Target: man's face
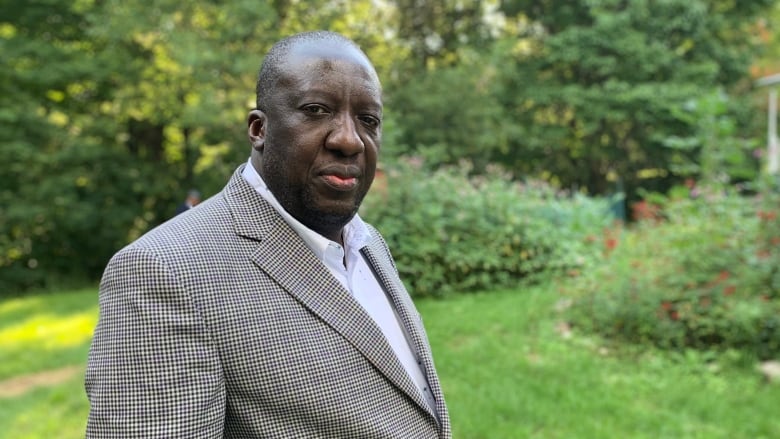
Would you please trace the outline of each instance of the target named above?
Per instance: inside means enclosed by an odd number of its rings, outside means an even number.
[[[341,229],[354,215],[373,181],[381,138],[382,100],[380,87],[372,66],[357,50],[341,45],[336,46],[320,43],[312,43],[294,48],[283,68],[283,73],[263,111],[255,110],[249,116],[249,133],[256,151],[261,144],[260,154],[253,154],[253,163],[274,195],[288,212],[305,225],[331,239],[338,240]]]

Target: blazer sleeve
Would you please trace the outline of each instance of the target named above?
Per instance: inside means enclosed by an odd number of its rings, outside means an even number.
[[[85,380],[90,406],[86,438],[222,438],[225,409],[225,387],[217,352],[201,315],[177,274],[157,256],[147,250],[129,247],[119,252],[108,264],[100,286],[100,314],[90,350]]]

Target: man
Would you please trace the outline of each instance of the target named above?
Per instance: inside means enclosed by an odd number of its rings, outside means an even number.
[[[201,199],[201,195],[199,191],[193,189],[187,192],[187,196],[184,202],[178,205],[176,209],[175,215],[178,215],[190,209],[200,203]]]
[[[86,437],[137,438],[450,438],[450,423],[423,326],[380,234],[355,214],[373,179],[381,140],[382,98],[377,74],[365,54],[350,40],[327,31],[295,35],[276,44],[265,58],[257,82],[257,107],[248,116],[248,134],[252,149],[249,161],[238,169],[222,192],[153,230],[115,255],[106,269],[100,288],[100,318],[90,351],[85,385],[91,404]]]

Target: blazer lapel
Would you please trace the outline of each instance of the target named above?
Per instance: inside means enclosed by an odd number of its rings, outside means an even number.
[[[448,417],[442,389],[436,371],[426,334],[421,320],[408,293],[398,277],[396,269],[392,264],[389,255],[382,256],[387,253],[384,243],[379,248],[375,245],[365,247],[361,250],[375,270],[376,274],[388,293],[403,323],[404,328],[411,339],[413,349],[422,363],[423,369],[435,399],[439,420],[445,422]],[[375,230],[371,232],[376,236],[377,232]]]
[[[232,210],[236,234],[258,241],[256,250],[250,256],[251,260],[305,307],[343,337],[392,383],[406,394],[420,406],[430,413],[430,409],[414,383],[403,367],[378,326],[346,289],[342,286],[285,221],[240,175],[243,166],[236,172],[226,188],[226,199]]]

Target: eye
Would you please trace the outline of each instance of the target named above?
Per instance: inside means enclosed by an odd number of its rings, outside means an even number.
[[[322,115],[330,113],[328,109],[322,105],[318,104],[307,104],[301,107],[301,109],[304,112],[313,115]]]
[[[370,115],[361,115],[358,119],[364,124],[369,127],[373,128],[377,128],[380,124],[380,119],[374,116]]]

